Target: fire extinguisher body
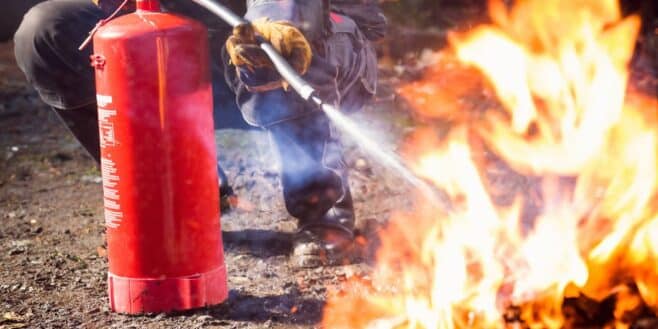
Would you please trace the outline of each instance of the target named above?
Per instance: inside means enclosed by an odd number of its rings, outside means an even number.
[[[135,314],[189,309],[222,303],[228,295],[221,237],[216,153],[213,126],[209,55],[206,29],[198,23],[179,16],[153,11],[138,11],[111,21],[99,29],[94,37],[92,63],[95,68],[101,142],[101,159],[109,269],[108,281],[111,308],[118,312]]]

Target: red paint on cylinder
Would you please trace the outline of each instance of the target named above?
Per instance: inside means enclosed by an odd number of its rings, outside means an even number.
[[[159,11],[160,9],[160,5],[158,0],[137,0],[136,3],[136,8],[139,10],[155,11]]]
[[[120,17],[102,26],[94,36],[94,54],[91,58],[95,68],[101,144],[102,169],[109,266],[109,291],[111,307],[114,311],[134,314],[188,309],[217,304],[227,299],[227,286],[221,237],[216,153],[212,117],[212,97],[206,29],[201,24],[179,16],[158,12],[159,4],[153,0],[139,0],[137,12]]]

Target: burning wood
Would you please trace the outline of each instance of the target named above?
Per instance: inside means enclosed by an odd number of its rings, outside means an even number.
[[[490,1],[490,15],[494,24],[480,26],[467,33],[451,35],[451,49],[437,54],[437,65],[428,69],[426,77],[399,90],[428,125],[414,133],[408,144],[408,158],[418,173],[449,194],[454,210],[448,214],[428,204],[420,204],[416,212],[395,215],[383,233],[372,280],[350,280],[341,291],[330,295],[323,320],[326,328],[563,328],[591,327],[620,329],[649,324],[658,309],[658,178],[658,123],[655,98],[628,89],[629,66],[640,24],[638,16],[623,17],[615,0],[521,0],[510,10],[500,1]],[[437,133],[436,122],[452,122],[449,131]],[[475,91],[477,102],[468,102]]]

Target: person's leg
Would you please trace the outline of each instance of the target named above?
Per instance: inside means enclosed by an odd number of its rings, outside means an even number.
[[[69,130],[88,153],[99,165],[100,163],[100,140],[98,128],[98,113],[95,103],[78,109],[70,110],[64,110],[53,108],[62,122],[66,125]]]
[[[293,91],[286,91],[279,89],[257,93],[250,93],[240,87],[237,100],[242,101],[241,109],[247,121],[266,130],[278,154],[281,170],[280,174],[285,204],[289,213],[298,220],[299,231],[293,244],[293,262],[296,267],[310,267],[339,263],[353,241],[354,214],[341,147],[332,134],[331,124],[325,114],[314,105],[305,101]]]
[[[275,124],[266,128],[277,151],[281,166],[281,177],[285,202],[289,213],[300,220],[300,226],[311,225],[320,218],[347,192],[342,183],[346,176],[340,148],[336,141],[332,138],[328,121],[325,115],[319,111],[307,116]]]
[[[332,136],[329,120],[322,112],[314,111],[309,115],[266,127],[279,156],[281,167],[281,176],[285,205],[290,214],[298,219],[299,227],[293,246],[293,264],[298,267],[313,267],[325,264],[336,264],[341,263],[352,242],[355,220],[352,200],[347,178],[347,169],[343,160],[341,144]]]
[[[88,33],[103,16],[103,12],[87,0],[51,0],[37,5],[28,11],[14,37],[16,61],[31,84],[38,92],[43,101],[51,106],[91,156],[98,162],[99,152],[93,69],[89,65],[90,46],[79,52],[78,47],[86,37]]]
[[[100,19],[105,18],[105,14],[89,0],[50,0],[34,7],[27,13],[14,37],[16,61],[31,84],[38,92],[42,100],[50,106],[91,156],[100,164],[100,153],[94,73],[89,61],[92,49],[91,45],[80,51],[79,46]],[[222,184],[220,194],[223,198],[233,194],[222,170],[218,166],[218,171]]]
[[[297,267],[309,267],[339,263],[353,241],[354,213],[347,178],[346,168],[343,164],[341,147],[331,133],[332,128],[328,118],[319,107],[303,99],[293,90],[276,89],[257,92],[253,92],[242,82],[235,67],[229,65],[225,71],[227,81],[236,93],[239,106],[245,119],[249,124],[263,128],[268,132],[279,157],[281,168],[280,173],[285,203],[288,212],[298,220],[299,231],[293,243],[293,261]],[[336,102],[339,97],[337,84],[338,68],[316,53],[304,78],[313,84],[323,99],[328,102]],[[224,63],[229,63],[228,53],[223,51]]]

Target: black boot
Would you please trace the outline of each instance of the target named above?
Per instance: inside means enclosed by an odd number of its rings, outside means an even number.
[[[353,245],[355,217],[351,195],[345,178],[343,182],[346,187],[342,198],[337,201],[323,216],[317,219],[300,221],[301,226],[295,236],[293,243],[293,266],[300,268],[308,268],[329,265],[339,265],[346,264],[351,262],[350,258]]]
[[[220,202],[220,209],[222,213],[227,213],[237,206],[238,201],[233,189],[228,183],[228,179],[226,174],[218,162],[217,166],[219,182],[220,186],[219,190]]]

